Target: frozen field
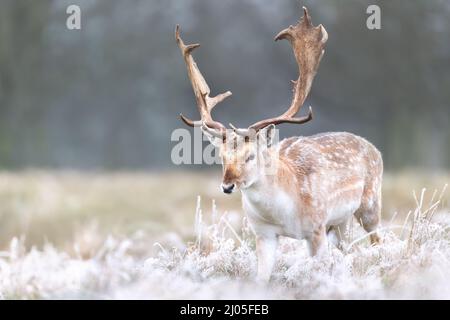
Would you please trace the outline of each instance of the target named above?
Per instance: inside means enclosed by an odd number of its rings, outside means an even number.
[[[349,231],[346,252],[329,247],[330,256],[319,261],[309,258],[303,242],[284,238],[281,243],[275,271],[270,284],[262,285],[252,281],[256,266],[253,234],[242,215],[238,197],[225,197],[217,189],[219,179],[215,174],[183,173],[150,174],[144,173],[96,174],[31,172],[17,174],[0,173],[0,297],[6,299],[52,298],[115,299],[203,298],[348,299],[421,298],[450,299],[450,227],[449,192],[443,190],[449,175],[420,175],[408,173],[385,177],[383,221],[383,244],[371,248],[365,234],[356,222]]]

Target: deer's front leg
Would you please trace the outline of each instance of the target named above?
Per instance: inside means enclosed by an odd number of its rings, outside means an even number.
[[[266,234],[262,235],[256,235],[256,249],[258,264],[257,276],[257,280],[261,282],[268,282],[270,279],[272,271],[275,261],[277,245],[278,245],[278,236],[275,234]]]

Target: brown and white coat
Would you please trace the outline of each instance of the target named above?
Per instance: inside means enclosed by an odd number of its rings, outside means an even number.
[[[257,240],[258,278],[264,281],[270,280],[279,236],[286,236],[306,240],[312,255],[321,254],[327,247],[327,235],[339,245],[345,236],[349,221],[354,216],[371,235],[371,243],[377,243],[379,238],[376,232],[380,219],[383,164],[380,152],[368,141],[354,134],[342,132],[324,133],[308,137],[290,137],[274,145],[275,124],[288,123],[301,124],[312,120],[312,110],[304,117],[295,117],[305,101],[324,52],[324,48],[328,35],[323,25],[313,26],[307,9],[303,7],[304,15],[297,25],[288,27],[276,36],[275,40],[286,39],[291,43],[299,68],[299,77],[294,83],[292,103],[288,110],[279,116],[257,122],[245,129],[236,128],[230,124],[232,130],[227,130],[223,124],[212,119],[211,110],[232,93],[227,92],[214,97],[209,96],[210,90],[192,56],[192,52],[199,44],[185,45],[181,38],[178,25],[176,31],[176,39],[184,58],[202,120],[193,121],[181,115],[183,122],[190,126],[200,126],[211,142],[218,147],[222,159],[223,173],[222,189],[226,194],[241,190],[243,207],[255,231]]]

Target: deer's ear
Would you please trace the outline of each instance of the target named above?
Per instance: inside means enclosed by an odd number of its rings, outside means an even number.
[[[217,147],[221,146],[223,143],[223,138],[220,138],[210,132],[209,131],[202,128],[202,131],[203,135],[207,137],[211,144]]]
[[[260,130],[257,137],[259,146],[263,148],[268,148],[272,146],[278,136],[278,131],[273,123],[270,125]]]

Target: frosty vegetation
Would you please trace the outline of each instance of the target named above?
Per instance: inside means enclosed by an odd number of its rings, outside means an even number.
[[[118,298],[157,299],[173,298],[184,299],[210,298],[225,299],[391,299],[395,298],[406,299],[450,299],[450,226],[449,213],[440,207],[442,193],[434,192],[429,203],[424,201],[425,190],[418,194],[414,194],[417,208],[409,213],[403,223],[385,222],[382,229],[383,243],[375,248],[369,245],[368,237],[355,220],[347,235],[346,253],[330,246],[328,257],[319,260],[309,257],[304,242],[283,238],[278,251],[277,263],[270,283],[266,285],[256,283],[252,280],[256,270],[256,259],[253,233],[244,218],[238,230],[235,217],[218,211],[213,203],[211,210],[202,211],[199,197],[196,215],[196,239],[192,243],[169,246],[155,243],[158,253],[149,259],[147,252],[136,254],[147,246],[137,233],[134,237],[119,239],[110,237],[88,258],[76,254],[72,255],[48,243],[41,249],[25,250],[24,239],[13,238],[9,249],[0,253],[0,297],[4,299],[65,298],[83,298],[114,299]],[[80,243],[74,243],[74,251],[78,253]]]

